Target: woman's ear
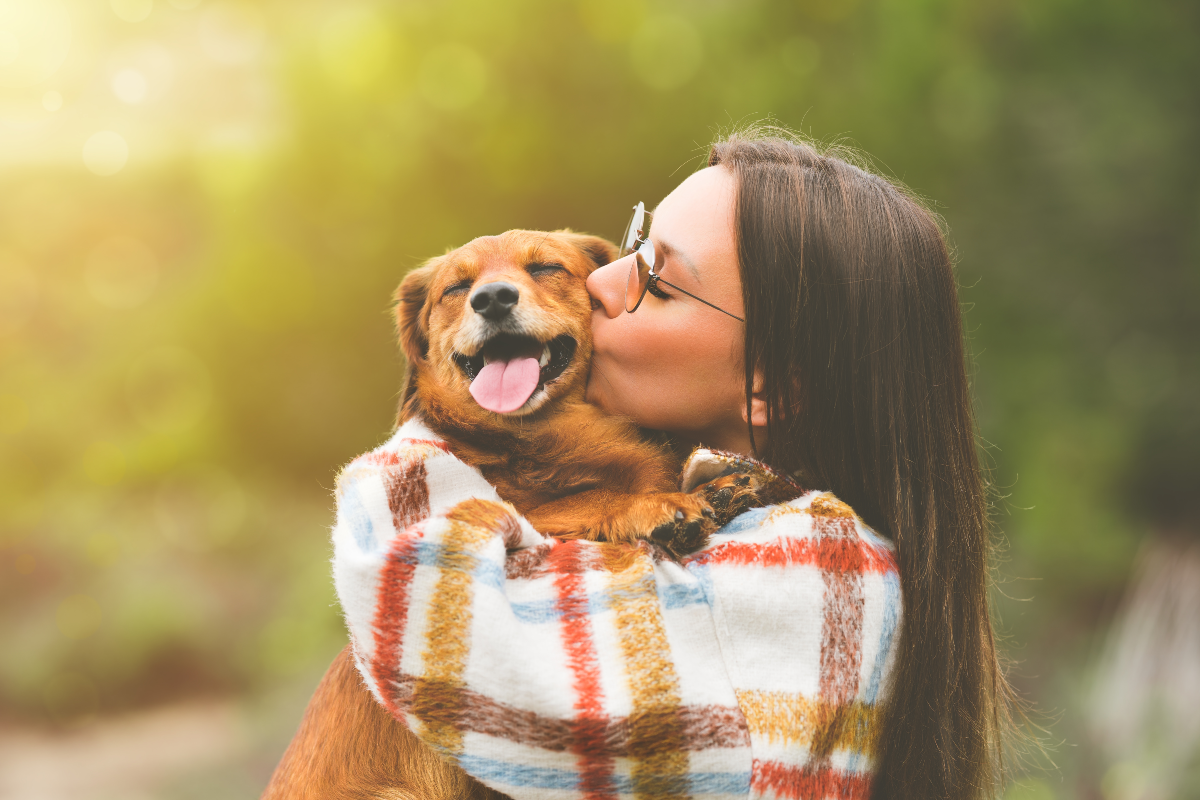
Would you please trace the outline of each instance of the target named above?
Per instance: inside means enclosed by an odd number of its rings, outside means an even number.
[[[593,264],[592,269],[604,266],[617,259],[618,249],[616,245],[606,239],[591,235],[572,232],[568,228],[554,232],[563,237],[567,242],[581,251]]]
[[[755,370],[749,409],[743,405],[742,410],[742,417],[744,422],[748,422],[755,427],[765,427],[767,423],[767,401],[763,393],[764,381],[761,370]]]
[[[437,257],[408,273],[397,290],[394,297],[396,302],[395,313],[400,345],[410,365],[425,358],[428,352],[428,342],[425,317],[424,312],[429,290],[437,271],[443,265],[444,257]]]

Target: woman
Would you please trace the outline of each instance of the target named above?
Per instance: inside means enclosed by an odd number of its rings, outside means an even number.
[[[360,505],[380,493],[350,468],[340,481],[335,571],[354,640],[384,642],[396,663],[382,664],[358,646],[359,667],[378,701],[409,718],[423,739],[491,787],[519,797],[718,796],[976,798],[995,792],[1010,695],[997,661],[987,602],[988,531],[985,488],[976,452],[956,292],[948,251],[935,217],[891,183],[783,133],[749,130],[716,143],[706,168],[687,178],[656,210],[652,231],[633,242],[638,251],[594,272],[587,284],[595,303],[591,401],[672,436],[682,453],[704,445],[685,467],[685,485],[730,462],[755,470],[754,456],[775,470],[769,481],[818,490],[738,518],[681,565],[640,554],[616,557],[546,541],[503,505],[477,474],[455,473],[456,491],[481,499],[470,517],[440,512],[421,522],[421,539],[403,545],[437,549],[432,561],[459,565],[422,585],[394,550],[382,554]],[[552,602],[530,601],[526,581],[549,562]],[[429,444],[405,425],[389,445],[408,456]],[[476,520],[488,516],[503,537]]]
[[[1001,778],[1001,753],[1012,697],[997,658],[987,599],[989,544],[986,489],[976,449],[957,294],[949,253],[936,217],[895,185],[783,132],[750,130],[714,144],[706,169],[691,176],[660,204],[653,222],[664,275],[684,289],[747,320],[745,326],[667,289],[633,314],[621,313],[627,263],[615,263],[592,274],[588,289],[603,307],[594,319],[595,351],[588,399],[648,427],[673,432],[684,445],[698,443],[759,457],[776,469],[796,474],[804,486],[828,489],[897,546],[904,618],[872,796],[973,799],[993,792]]]

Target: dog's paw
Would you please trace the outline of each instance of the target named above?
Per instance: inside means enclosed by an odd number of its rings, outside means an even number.
[[[652,496],[659,508],[651,515],[648,538],[665,549],[676,559],[705,547],[712,533],[717,529],[716,513],[703,498],[695,494],[668,493]]]
[[[718,527],[723,526],[735,517],[752,508],[764,505],[758,494],[760,480],[750,473],[735,472],[715,479],[696,488],[692,493],[703,497],[714,513],[714,521]]]

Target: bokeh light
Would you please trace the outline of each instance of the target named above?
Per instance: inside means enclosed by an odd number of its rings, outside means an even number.
[[[100,131],[89,137],[83,147],[82,156],[85,165],[93,173],[100,176],[107,176],[119,172],[125,165],[129,156],[129,149],[126,140],[118,133],[111,131]]]
[[[146,97],[148,87],[146,77],[138,70],[126,68],[117,72],[112,81],[113,92],[121,101],[130,104],[137,104],[142,102]]]

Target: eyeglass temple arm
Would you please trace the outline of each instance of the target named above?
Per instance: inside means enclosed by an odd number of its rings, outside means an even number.
[[[663,279],[656,274],[657,282],[662,283],[680,292],[741,322],[746,322],[743,318],[737,316],[699,297]]]

